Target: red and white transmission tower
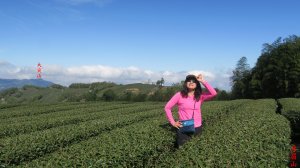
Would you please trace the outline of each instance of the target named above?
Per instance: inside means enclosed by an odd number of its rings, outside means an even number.
[[[37,69],[37,79],[41,79],[42,77],[42,65],[39,63],[38,62]]]

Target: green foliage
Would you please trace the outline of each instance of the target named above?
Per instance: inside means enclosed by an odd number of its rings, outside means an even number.
[[[111,87],[116,86],[116,84],[111,82],[95,82],[90,84],[80,83],[74,83],[69,86],[69,88],[89,88],[95,90],[103,90],[103,89]]]
[[[82,95],[81,98],[82,99],[86,101],[96,101],[97,99],[97,95],[95,91],[90,90],[89,92]]]
[[[256,64],[250,72],[245,63],[245,57],[242,57],[239,61],[232,77],[233,84],[232,89],[232,94],[233,98],[272,98],[295,97],[299,97],[300,95],[300,51],[300,38],[296,36],[291,36],[284,39],[279,38],[271,44],[264,44],[264,48],[261,55],[258,59]]]
[[[73,84],[69,85],[69,88],[89,88],[90,86],[90,84],[80,83],[71,83]]]
[[[170,100],[172,96],[174,96],[175,93],[181,90],[179,88],[178,86],[171,86],[169,87],[158,88],[153,94],[149,95],[149,98],[147,98],[151,101],[166,101]]]
[[[139,102],[143,102],[146,101],[148,96],[146,95],[148,94],[142,93],[133,93],[130,91],[125,91],[125,93],[118,98],[118,100],[125,101]]]
[[[72,84],[70,88],[59,85],[53,85],[47,88],[40,88],[33,86],[25,86],[24,89],[18,89],[16,88],[9,90],[4,91],[0,93],[1,100],[0,104],[14,104],[39,103],[45,103],[70,102],[104,101],[129,101],[133,102],[154,101],[168,101],[174,94],[182,89],[182,82],[174,84],[171,86],[158,86],[138,83],[134,84],[122,85],[117,85],[113,83],[107,82],[96,82],[98,83],[86,84]]]
[[[217,91],[217,96],[213,99],[216,100],[230,100],[231,98],[231,97],[230,93],[229,93],[224,90],[219,90],[221,91]]]
[[[42,87],[40,87],[32,85],[25,85],[21,88],[24,90],[35,89],[42,89]]]
[[[174,153],[165,153],[156,158],[151,166],[170,167],[255,167],[285,167],[289,161],[290,141],[289,137],[291,132],[289,126],[289,122],[283,116],[275,114],[275,100],[245,100],[236,102],[238,106],[231,108],[221,117],[217,117],[204,128],[203,133],[200,137],[196,137]],[[209,116],[203,116],[203,118],[207,118]]]
[[[1,97],[9,96],[14,94],[18,92],[18,88],[9,88],[11,89],[7,89],[5,90],[0,92]]]
[[[43,95],[38,95],[32,98],[33,103],[34,101],[38,101],[42,99],[43,97]]]
[[[130,113],[135,111],[138,104],[134,104],[126,105],[120,104],[105,106],[109,104],[104,102],[103,103],[91,104],[81,104],[69,106],[63,108],[62,105],[54,106],[56,105],[50,105],[47,110],[41,110],[39,107],[37,110],[31,111],[30,116],[18,116],[17,119],[13,117],[9,116],[9,118],[5,115],[0,116],[3,118],[6,118],[6,120],[0,124],[0,138],[38,131],[57,127],[62,126],[69,124],[78,124],[78,123],[96,119],[97,118],[102,118],[114,111],[119,110],[126,110]],[[154,106],[151,105],[146,107],[141,108],[140,110],[151,110],[158,106],[154,105]],[[99,108],[100,104],[104,106],[100,110]],[[35,122],[26,122],[25,121],[31,120]],[[41,116],[35,116],[40,114],[44,114]],[[21,124],[19,122],[25,122]],[[44,121],[47,120],[47,122]]]
[[[66,88],[65,87],[61,85],[57,84],[52,84],[54,85],[49,86],[49,88],[62,89]]]
[[[119,97],[119,100],[126,101],[132,101],[132,97],[134,96],[132,92],[130,91],[125,91],[124,94]]]
[[[281,114],[285,116],[290,122],[290,126],[292,130],[291,138],[293,144],[297,144],[299,142],[300,136],[300,99],[298,98],[285,98],[283,99],[279,99],[279,108],[281,105],[282,109]]]
[[[82,96],[80,94],[71,92],[66,92],[62,93],[62,94],[60,98],[61,100],[69,102],[79,102],[82,98]]]
[[[237,100],[233,101],[217,101],[207,102],[202,105],[203,131],[201,137],[195,137],[180,149],[174,152],[173,145],[175,135],[174,131],[167,122],[163,111],[164,103],[150,102],[137,103],[107,102],[65,103],[42,105],[7,106],[1,110],[0,117],[0,166],[5,167],[122,167],[254,167],[285,167],[288,163],[288,156],[290,151],[289,140],[290,130],[288,121],[282,116],[275,113],[276,104],[274,100]]]
[[[111,101],[116,100],[117,97],[114,91],[110,89],[109,89],[105,91],[102,96],[102,99],[106,101]]]
[[[76,125],[72,124],[68,124],[64,126],[51,129],[47,129],[41,132],[33,132],[29,134],[25,134],[19,135],[17,140],[13,137],[8,137],[0,140],[1,147],[0,158],[0,164],[18,164],[25,161],[32,160],[37,157],[44,155],[48,153],[67,146],[74,143],[87,139],[94,136],[97,136],[101,133],[108,131],[131,124],[135,122],[139,122],[147,120],[152,118],[158,115],[160,111],[156,110],[158,106],[154,105],[155,106],[143,107],[139,106],[131,110],[125,108],[121,109],[117,109],[113,111],[109,111],[104,114],[98,113],[98,116],[92,113],[86,121]],[[15,150],[11,150],[10,145],[15,146]],[[56,119],[64,121],[62,120],[64,119],[58,118]],[[79,120],[82,118],[77,116]],[[96,108],[99,109],[99,106]]]
[[[233,76],[231,77],[232,85],[233,83],[232,90],[232,97],[235,99],[246,98],[249,91],[249,77],[251,72],[250,67],[247,62],[247,58],[246,57],[242,57],[238,62],[236,66],[236,68],[233,72]]]
[[[299,130],[294,132],[297,132],[300,136],[299,132],[300,134],[300,99],[296,98],[282,98],[284,99],[279,99],[279,102],[283,108],[282,107],[282,112],[281,114],[288,118],[291,123],[291,125],[298,125],[297,129]]]
[[[146,101],[147,97],[147,94],[141,93],[134,95],[132,99],[133,101],[138,102],[142,102]]]
[[[94,82],[96,83],[92,83],[90,86],[90,89],[100,91],[104,89],[109,88],[116,86],[116,84],[111,82]]]
[[[156,83],[156,85],[162,87],[165,81],[164,78],[161,78],[161,80],[158,80]]]

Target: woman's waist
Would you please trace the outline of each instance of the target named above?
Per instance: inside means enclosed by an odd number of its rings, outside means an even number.
[[[179,115],[179,120],[185,120],[194,119],[196,121],[201,121],[202,117],[201,118],[201,114],[199,115],[200,114],[196,115],[192,116],[194,115]]]

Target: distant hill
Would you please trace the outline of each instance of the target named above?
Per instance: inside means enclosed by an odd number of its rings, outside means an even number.
[[[0,79],[0,85],[2,88],[11,87],[8,89],[0,90],[0,108],[9,105],[17,105],[31,103],[38,103],[47,104],[65,102],[76,102],[99,101],[162,101],[167,102],[174,94],[182,89],[182,85],[166,86],[162,86],[158,85],[137,83],[129,84],[118,84],[110,82],[81,83],[74,83],[69,86],[68,87],[42,80],[6,80]]]
[[[44,103],[73,102],[98,101],[104,100],[109,97],[113,95],[113,100],[122,100],[143,101],[150,97],[149,96],[154,94],[160,88],[156,85],[137,83],[124,85],[122,84],[117,84],[109,82],[83,83],[76,83],[72,84],[68,87],[42,80],[6,80],[0,79],[0,86],[2,90],[0,90],[0,105],[7,104],[22,104],[38,102],[40,103]]]
[[[42,79],[25,79],[21,80],[15,79],[0,79],[0,91],[3,90],[11,88],[20,88],[24,86],[25,85],[31,85],[39,87],[47,87],[53,85],[54,83],[47,81],[46,81]]]

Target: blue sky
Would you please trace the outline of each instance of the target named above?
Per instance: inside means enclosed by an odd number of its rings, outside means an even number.
[[[120,83],[140,82],[151,79],[153,82],[161,77],[167,78],[170,83],[182,80],[187,73],[203,73],[214,86],[229,90],[229,77],[239,58],[246,56],[251,67],[253,67],[261,52],[263,43],[271,43],[277,38],[300,34],[300,12],[299,8],[300,2],[295,0],[251,1],[229,1],[171,0],[46,0],[0,0],[0,78],[35,78],[34,69],[39,61],[44,65],[43,70],[45,79],[66,85],[75,82],[88,82],[108,80]]]

